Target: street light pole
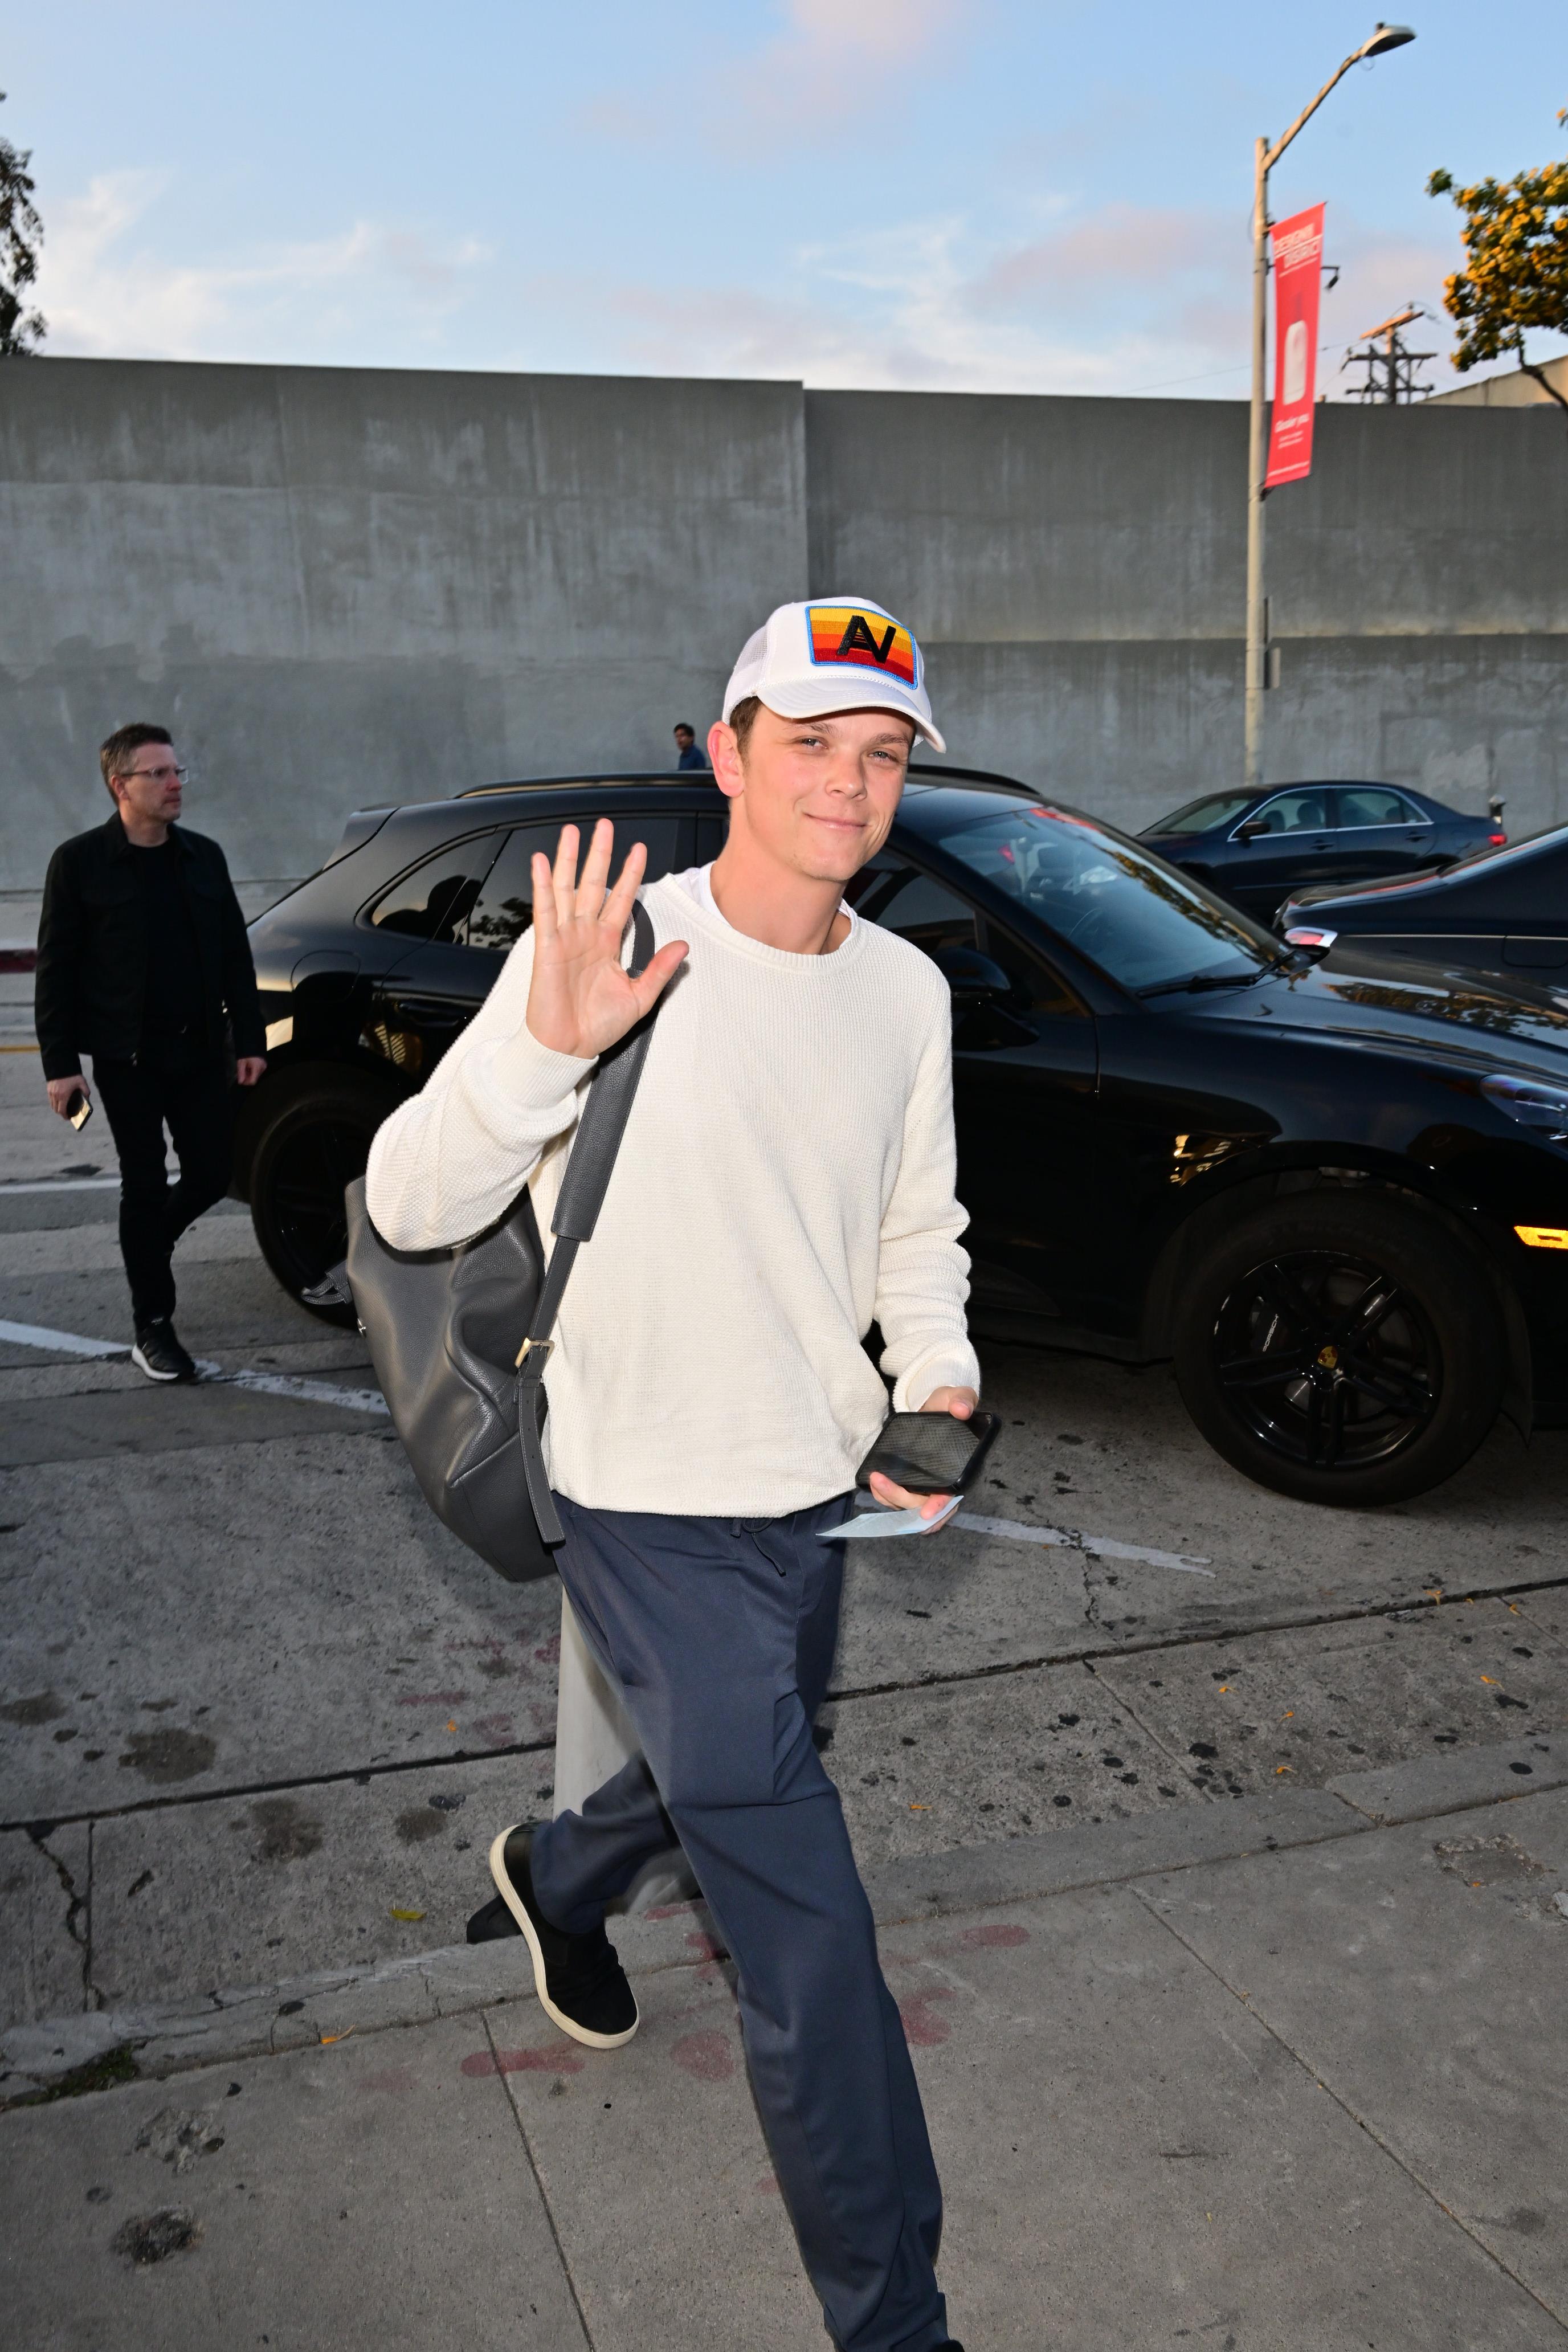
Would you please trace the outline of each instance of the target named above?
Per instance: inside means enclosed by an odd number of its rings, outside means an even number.
[[[1266,434],[1265,425],[1268,237],[1268,185],[1270,170],[1351,67],[1414,40],[1412,28],[1378,23],[1373,35],[1347,58],[1276,142],[1258,138],[1255,153],[1252,371],[1249,425],[1246,614],[1244,783],[1249,793],[1261,790],[1263,772],[1264,698],[1268,654],[1264,522]]]
[[[1245,790],[1254,794],[1262,788],[1267,612],[1265,591],[1265,423],[1268,274],[1268,174],[1270,162],[1267,139],[1260,137],[1256,142],[1251,392],[1249,415],[1245,691]]]

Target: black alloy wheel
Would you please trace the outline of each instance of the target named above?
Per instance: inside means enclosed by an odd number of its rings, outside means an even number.
[[[347,1185],[364,1171],[374,1134],[398,1098],[354,1071],[316,1075],[291,1087],[262,1129],[253,1161],[250,1188],[253,1222],[262,1255],[280,1285],[322,1320],[353,1327],[352,1308],[313,1305],[302,1297],[345,1254],[347,1236],[344,1194]]]
[[[1467,1460],[1496,1418],[1504,1378],[1502,1319],[1484,1270],[1462,1241],[1425,1208],[1372,1190],[1331,1188],[1281,1198],[1253,1212],[1205,1251],[1189,1271],[1177,1337],[1177,1371],[1184,1400],[1200,1430],[1228,1461],[1261,1484],[1303,1499],[1353,1506],[1399,1501],[1437,1484]]]
[[[1441,1351],[1418,1297],[1369,1260],[1333,1250],[1272,1255],[1249,1270],[1226,1297],[1215,1326],[1216,1370],[1231,1411],[1259,1441],[1309,1469],[1327,1471],[1388,1460],[1417,1439],[1438,1410],[1443,1375]]]

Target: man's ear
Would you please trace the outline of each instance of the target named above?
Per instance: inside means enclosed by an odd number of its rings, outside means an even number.
[[[726,795],[734,798],[744,790],[744,773],[739,740],[734,730],[723,722],[715,722],[709,731],[707,745],[710,761],[715,782]]]

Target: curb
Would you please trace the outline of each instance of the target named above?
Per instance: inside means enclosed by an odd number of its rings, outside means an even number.
[[[1568,1785],[1568,1734],[1556,1734],[1342,1776],[1324,1788],[1186,1805],[1099,1827],[1064,1831],[881,1865],[864,1877],[876,1922],[883,1927],[1304,1846],[1504,1802]],[[531,1968],[522,1941],[454,1947],[357,1967],[327,1969],[269,1985],[217,1990],[200,2006],[172,2002],[87,2012],[8,2030],[0,2039],[0,2107],[305,2047],[534,1998]],[[615,1938],[623,1964],[634,1977],[711,1960],[717,1948],[710,1914],[695,1900],[618,1921]]]

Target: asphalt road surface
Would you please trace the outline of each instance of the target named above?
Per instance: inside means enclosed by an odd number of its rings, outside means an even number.
[[[188,1995],[452,1945],[487,1889],[484,1854],[495,1829],[550,1803],[559,1599],[555,1587],[508,1588],[462,1549],[426,1511],[384,1416],[358,1338],[326,1330],[278,1291],[237,1205],[213,1212],[181,1244],[179,1332],[214,1374],[195,1389],[153,1389],[113,1353],[131,1335],[114,1230],[113,1148],[101,1115],[79,1137],[47,1111],[20,982],[0,1007],[0,1320],[16,1335],[0,1341],[0,2025]],[[958,1523],[931,1541],[862,1547],[853,1561],[841,1649],[821,1737],[868,1865],[1323,1784],[1342,1773],[1534,1738],[1568,1722],[1568,1433],[1521,1442],[1501,1426],[1455,1479],[1423,1500],[1377,1514],[1326,1512],[1264,1494],[1220,1462],[1190,1428],[1169,1375],[1016,1347],[985,1349],[987,1396],[1005,1423],[986,1478]]]

